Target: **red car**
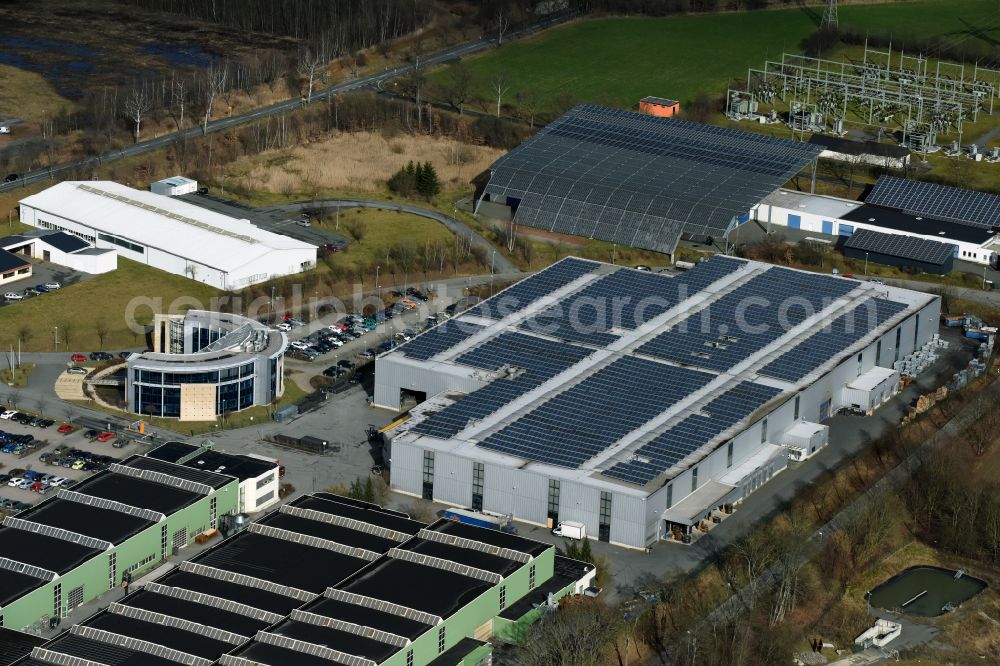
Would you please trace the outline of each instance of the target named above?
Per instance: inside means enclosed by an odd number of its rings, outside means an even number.
[[[73,431],[73,427],[69,424],[63,424],[58,427],[57,431],[62,434],[67,434]]]
[[[85,355],[78,353],[76,353],[71,356],[71,360],[74,362],[83,362],[87,361],[87,357]]]
[[[105,442],[110,440],[114,438],[115,436],[113,433],[105,431],[100,433],[95,439],[99,442]]]

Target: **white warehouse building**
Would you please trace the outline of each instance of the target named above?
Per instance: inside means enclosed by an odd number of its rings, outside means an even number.
[[[317,248],[313,245],[261,229],[246,220],[229,217],[174,198],[135,189],[110,181],[65,181],[19,201],[21,222],[38,228],[62,231],[75,235],[100,249],[116,249],[119,256],[225,290],[235,290],[277,277],[298,273],[316,267]]]
[[[588,537],[639,549],[661,539],[689,540],[721,510],[744,499],[792,460],[806,459],[829,441],[827,418],[846,405],[870,412],[897,393],[902,360],[930,343],[937,333],[941,299],[928,294],[717,255],[678,275],[655,274],[573,258],[562,260],[376,359],[375,404],[395,409],[411,394],[419,401],[407,420],[386,432],[392,487],[397,492],[509,516],[518,521],[547,527],[566,520],[584,523]]]
[[[748,218],[768,227],[785,227],[821,235],[847,237],[859,230],[866,229],[886,234],[903,235],[952,245],[954,259],[996,267],[1000,243],[996,236],[1000,226],[1000,195],[977,192],[947,186],[882,176],[864,202],[783,189],[773,192],[752,209]],[[730,235],[730,240],[739,239],[737,231]]]

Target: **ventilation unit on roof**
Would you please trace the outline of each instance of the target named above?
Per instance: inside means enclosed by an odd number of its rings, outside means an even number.
[[[705,346],[721,349],[728,349],[728,345],[721,342],[715,341],[705,341]]]
[[[699,351],[695,351],[691,353],[693,356],[704,359],[710,359],[711,355],[707,353]]]
[[[726,341],[728,342],[735,343],[739,341],[739,338],[731,335],[720,335],[718,339]]]

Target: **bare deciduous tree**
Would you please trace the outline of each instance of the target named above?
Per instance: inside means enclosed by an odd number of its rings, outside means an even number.
[[[205,70],[204,92],[205,96],[205,112],[203,124],[203,133],[207,133],[207,126],[212,114],[215,99],[226,88],[228,81],[228,68],[225,63],[214,63]]]
[[[136,82],[131,87],[123,102],[125,114],[134,127],[134,141],[138,143],[140,136],[141,124],[143,117],[152,109],[152,98],[145,82]]]
[[[503,38],[510,26],[510,20],[509,15],[505,14],[505,9],[502,5],[498,8],[497,15],[497,19],[496,23],[498,39],[498,46],[501,46],[503,42]]]
[[[109,328],[107,322],[101,319],[94,323],[95,328],[95,332],[98,337],[101,349],[103,349],[104,343],[109,333]]]
[[[176,111],[176,125],[178,130],[182,129],[184,124],[186,106],[188,98],[187,80],[183,77],[176,77],[172,79],[170,91],[172,106]]]
[[[460,62],[450,66],[444,85],[441,90],[442,98],[462,115],[464,111],[464,106],[472,94],[475,82],[473,73],[464,63]]]
[[[312,96],[316,81],[329,62],[325,39],[322,39],[313,44],[306,45],[299,50],[296,66],[296,70],[300,77],[305,78],[307,89],[305,101],[308,105],[312,100]]]
[[[502,100],[504,96],[509,91],[510,85],[509,81],[505,72],[501,70],[496,73],[491,82],[491,86],[496,95],[496,117],[499,118],[501,113]]]

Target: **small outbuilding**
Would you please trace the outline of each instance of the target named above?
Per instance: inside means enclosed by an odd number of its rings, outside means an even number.
[[[680,113],[680,106],[679,101],[657,97],[649,96],[640,100],[639,107],[640,112],[650,115],[669,118],[674,116]]]
[[[31,276],[32,272],[31,264],[22,257],[5,250],[0,250],[0,286],[17,280],[26,278]]]
[[[154,193],[169,196],[176,196],[198,192],[198,181],[181,176],[174,176],[151,183],[150,187],[150,191]]]

